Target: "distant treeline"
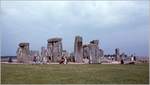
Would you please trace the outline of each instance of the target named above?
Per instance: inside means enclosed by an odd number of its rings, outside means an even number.
[[[16,59],[18,57],[14,56],[1,56],[1,59],[11,58]]]

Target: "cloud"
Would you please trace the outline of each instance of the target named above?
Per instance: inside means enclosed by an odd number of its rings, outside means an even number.
[[[123,49],[130,49],[131,52],[136,51],[140,55],[148,55],[147,51],[148,47],[147,41],[148,35],[149,11],[149,6],[148,1],[2,1],[1,11],[0,16],[1,14],[1,20],[0,22],[2,30],[2,55],[15,55],[15,51],[18,43],[22,41],[26,41],[31,43],[31,49],[40,49],[41,46],[46,46],[47,42],[47,39],[55,36],[59,36],[63,38],[64,49],[66,49],[69,51],[73,51],[74,36],[79,35],[83,36],[84,40],[86,43],[93,39],[99,39],[101,42],[101,46],[105,51],[107,53],[112,53],[115,46],[113,45],[117,45]],[[135,50],[136,45],[140,45],[141,46],[136,48],[140,50]],[[124,37],[129,37],[126,41]],[[135,45],[134,42],[139,42]],[[126,50],[128,53],[130,51]]]

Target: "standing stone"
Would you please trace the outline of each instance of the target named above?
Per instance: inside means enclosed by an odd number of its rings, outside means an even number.
[[[30,60],[29,59],[30,55],[29,57],[30,53],[29,46],[29,43],[20,43],[18,48],[17,51],[17,62],[20,63],[29,63]]]
[[[62,39],[60,38],[50,38],[52,39],[48,39],[48,43],[47,47],[48,51],[48,59],[53,62],[57,62],[61,59],[62,53]]]
[[[95,44],[89,44],[90,52],[90,63],[98,63],[98,59],[96,54],[97,52],[97,45]]]
[[[104,51],[101,49],[99,49],[100,54],[99,55],[100,57],[104,57]]]
[[[99,49],[98,52],[98,56],[99,58],[98,57],[99,61],[98,63],[101,63],[101,61],[104,57],[104,51],[101,49]]]
[[[85,58],[90,59],[90,50],[88,45],[83,45],[83,56],[84,60]]]
[[[115,50],[115,56],[116,54],[115,59],[116,61],[120,61],[120,50],[121,49],[117,48]]]
[[[99,40],[94,40],[92,41],[91,41],[89,45],[90,53],[90,63],[100,63],[100,59],[101,55],[100,57],[101,52],[100,52],[99,48],[98,44],[99,46]]]
[[[90,50],[88,45],[83,45],[83,63],[85,64],[89,64],[90,56]]]
[[[75,62],[80,63],[82,63],[83,56],[82,45],[82,37],[78,36],[76,36],[75,39],[74,46],[74,50]]]
[[[46,63],[47,59],[47,49],[45,47],[41,47],[41,62],[42,62]]]
[[[75,62],[74,52],[70,53],[70,60],[71,62]]]
[[[39,62],[40,64],[41,58],[41,57],[38,50],[31,50],[30,53],[32,64],[33,62],[38,64]]]

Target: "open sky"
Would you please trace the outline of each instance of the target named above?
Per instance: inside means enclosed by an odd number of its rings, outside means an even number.
[[[69,52],[72,52],[74,47],[74,39],[77,34],[83,37],[83,43],[88,44],[91,40],[98,39],[100,42],[100,48],[104,50],[105,53],[113,54],[115,48],[120,48],[121,52],[125,52],[127,55],[134,53],[140,56],[148,56],[149,38],[149,14],[149,1],[142,0],[142,1],[103,1],[30,1],[26,1],[1,1],[0,17],[1,17],[0,21],[1,37],[1,55],[5,56],[10,55],[16,55],[16,51],[19,43],[22,42],[30,42],[30,50],[40,50],[41,46],[47,46],[47,39],[54,37],[59,37],[63,38],[63,49],[65,49]]]

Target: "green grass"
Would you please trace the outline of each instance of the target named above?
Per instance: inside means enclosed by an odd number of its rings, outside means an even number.
[[[149,65],[147,64],[128,65],[106,65],[98,64],[80,65],[70,65],[72,64],[64,65],[19,65],[5,64],[1,64],[1,83],[4,84],[148,84],[149,82]]]

